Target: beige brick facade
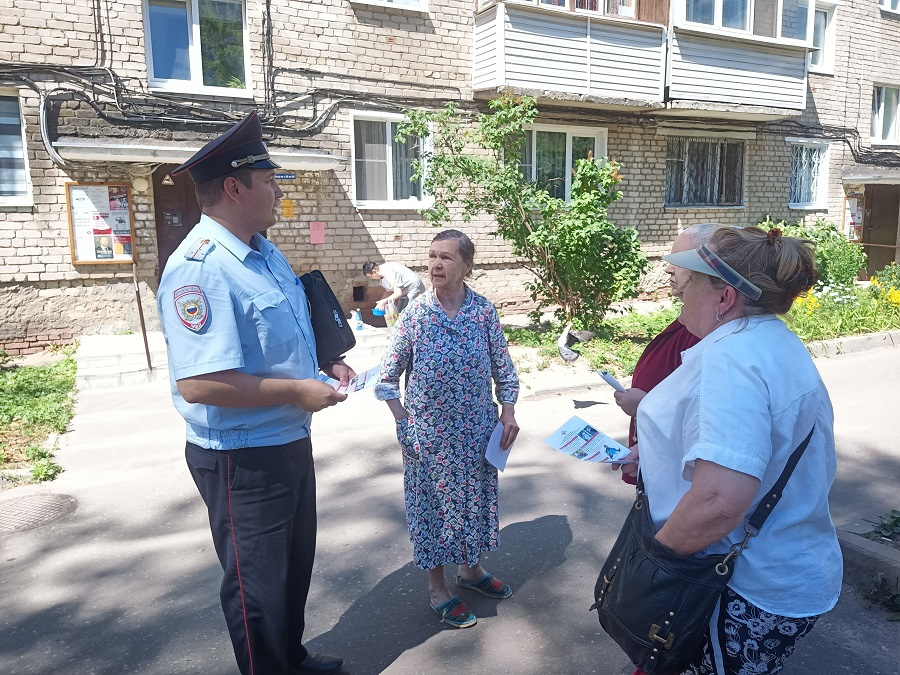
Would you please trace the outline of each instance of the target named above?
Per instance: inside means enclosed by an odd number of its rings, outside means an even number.
[[[149,188],[132,190],[138,277],[147,327],[158,328],[154,297],[158,275],[157,197],[151,180],[154,163],[117,161],[55,164],[44,144],[63,138],[91,139],[99,145],[107,142],[198,147],[252,107],[261,110],[271,147],[322,151],[345,159],[336,170],[300,171],[280,184],[296,211],[268,233],[299,271],[322,269],[347,309],[371,307],[380,293],[360,272],[364,261],[399,261],[424,274],[432,230],[413,209],[356,208],[352,175],[353,111],[399,113],[412,106],[438,107],[452,99],[474,108],[472,77],[474,0],[430,0],[427,12],[342,0],[293,1],[273,0],[271,17],[265,17],[265,3],[246,2],[249,90],[211,94],[150,89],[143,2],[139,0],[63,1],[50,5],[32,0],[0,0],[0,96],[17,95],[22,112],[32,203],[24,206],[0,205],[0,347],[16,353],[87,333],[137,331],[139,326],[131,265],[73,265],[64,187],[67,182],[150,182]],[[542,121],[606,127],[609,155],[624,164],[623,199],[609,211],[615,223],[636,226],[649,256],[660,256],[683,227],[708,220],[749,226],[765,217],[841,220],[845,172],[860,165],[850,148],[868,149],[872,83],[900,85],[900,20],[881,11],[873,0],[846,0],[838,6],[835,75],[809,74],[808,111],[791,122],[717,121],[756,135],[745,141],[745,205],[731,208],[666,208],[666,138],[657,131],[668,119],[584,108],[542,107]],[[529,301],[523,286],[528,278],[503,242],[490,236],[489,222],[458,225],[474,238],[478,252],[472,285],[502,307],[524,307]],[[788,208],[792,136],[831,137],[828,210],[795,211]],[[325,222],[326,244],[309,244],[310,221]],[[354,287],[365,287],[364,300],[354,300]],[[717,120],[695,120],[698,131]],[[41,94],[47,111],[41,121]]]

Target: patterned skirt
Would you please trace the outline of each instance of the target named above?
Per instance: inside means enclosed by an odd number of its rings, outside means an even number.
[[[797,641],[811,631],[819,616],[794,618],[771,614],[760,609],[730,588],[726,588],[712,617],[702,652],[682,675],[774,675],[782,671],[785,659],[793,653]]]

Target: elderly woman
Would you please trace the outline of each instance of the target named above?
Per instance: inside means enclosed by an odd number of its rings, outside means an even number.
[[[491,392],[491,381],[495,382],[502,426],[501,449],[508,450],[519,431],[513,411],[518,394],[518,376],[510,358],[496,310],[490,302],[467,287],[463,280],[472,269],[475,246],[463,232],[448,229],[435,236],[429,251],[429,273],[433,289],[414,301],[399,318],[382,361],[380,380],[375,389],[376,397],[386,401],[396,421],[397,434],[403,453],[406,514],[416,565],[427,570],[431,607],[451,626],[463,628],[476,624],[476,618],[448,588],[442,567],[448,563],[458,564],[456,585],[498,599],[511,597],[512,589],[481,567],[481,553],[498,548],[498,481],[496,468],[485,461],[485,448],[499,418]],[[408,369],[409,377],[403,403],[398,382]]]
[[[834,607],[841,589],[842,560],[827,501],[836,468],[832,407],[826,389],[803,343],[778,319],[817,279],[811,242],[751,227],[717,229],[707,246],[664,256],[676,268],[672,276],[684,300],[680,320],[701,342],[684,352],[682,365],[648,393],[637,408],[640,468],[659,542],[680,555],[723,553],[744,538],[743,524],[783,471],[789,456],[814,428],[812,438],[760,533],[735,562],[735,572],[712,617],[702,652],[697,654],[687,673],[725,675],[777,673],[798,639],[811,630],[819,615]]]

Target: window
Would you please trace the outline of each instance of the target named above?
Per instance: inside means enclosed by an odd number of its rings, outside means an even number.
[[[684,0],[684,22],[750,33],[756,36],[806,41],[807,37],[808,16],[810,12],[808,0],[755,0],[751,4],[751,0]]]
[[[743,202],[744,141],[707,138],[678,137],[668,137],[667,148],[666,206],[740,206]]]
[[[579,127],[536,126],[527,130],[523,150],[519,160],[519,167],[526,179],[533,181],[540,187],[547,190],[550,195],[562,199],[569,199],[571,195],[571,179],[577,160],[587,158],[590,152],[594,157],[605,156],[607,151],[607,129]]]
[[[247,90],[247,35],[243,0],[147,0],[146,25],[150,85],[154,87],[193,90],[199,87],[221,93],[225,90]]]
[[[885,10],[900,13],[900,0],[879,0],[879,5]]]
[[[827,73],[834,73],[835,17],[836,6],[821,0],[817,0],[813,17],[811,40],[812,44],[816,49],[810,52],[809,60],[810,72]],[[802,11],[800,15],[801,27],[801,32],[805,35],[807,31],[805,23],[806,15]]]
[[[607,15],[631,18],[635,18],[635,0],[575,0],[575,9],[597,12],[603,12]],[[556,4],[557,0],[545,0],[550,4]],[[565,6],[564,0],[559,5]]]
[[[790,204],[789,208],[827,208],[827,178],[828,168],[827,155],[828,145],[820,141],[801,139],[787,139],[791,146]]]
[[[413,160],[420,158],[420,143],[418,138],[410,138],[401,143],[395,139],[402,116],[392,116],[378,119],[356,116],[353,120],[353,137],[354,194],[357,207],[420,208],[423,204],[421,180],[413,182]]]
[[[900,89],[891,87],[878,86],[874,87],[871,123],[871,137],[874,142],[878,142],[894,144],[900,144],[900,136],[897,119],[898,107],[898,99],[900,99]]]
[[[21,116],[18,95],[0,95],[0,206],[30,205],[32,201],[30,181],[28,174]]]

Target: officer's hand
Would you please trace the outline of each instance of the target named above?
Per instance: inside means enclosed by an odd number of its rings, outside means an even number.
[[[323,369],[323,371],[330,377],[339,381],[341,387],[346,387],[351,379],[356,376],[356,372],[348,365],[342,361],[338,361]]]
[[[338,392],[328,384],[319,380],[311,379],[297,381],[298,387],[298,393],[297,400],[295,404],[302,409],[311,412],[317,412],[323,409],[334,405],[346,399],[347,395]]]

